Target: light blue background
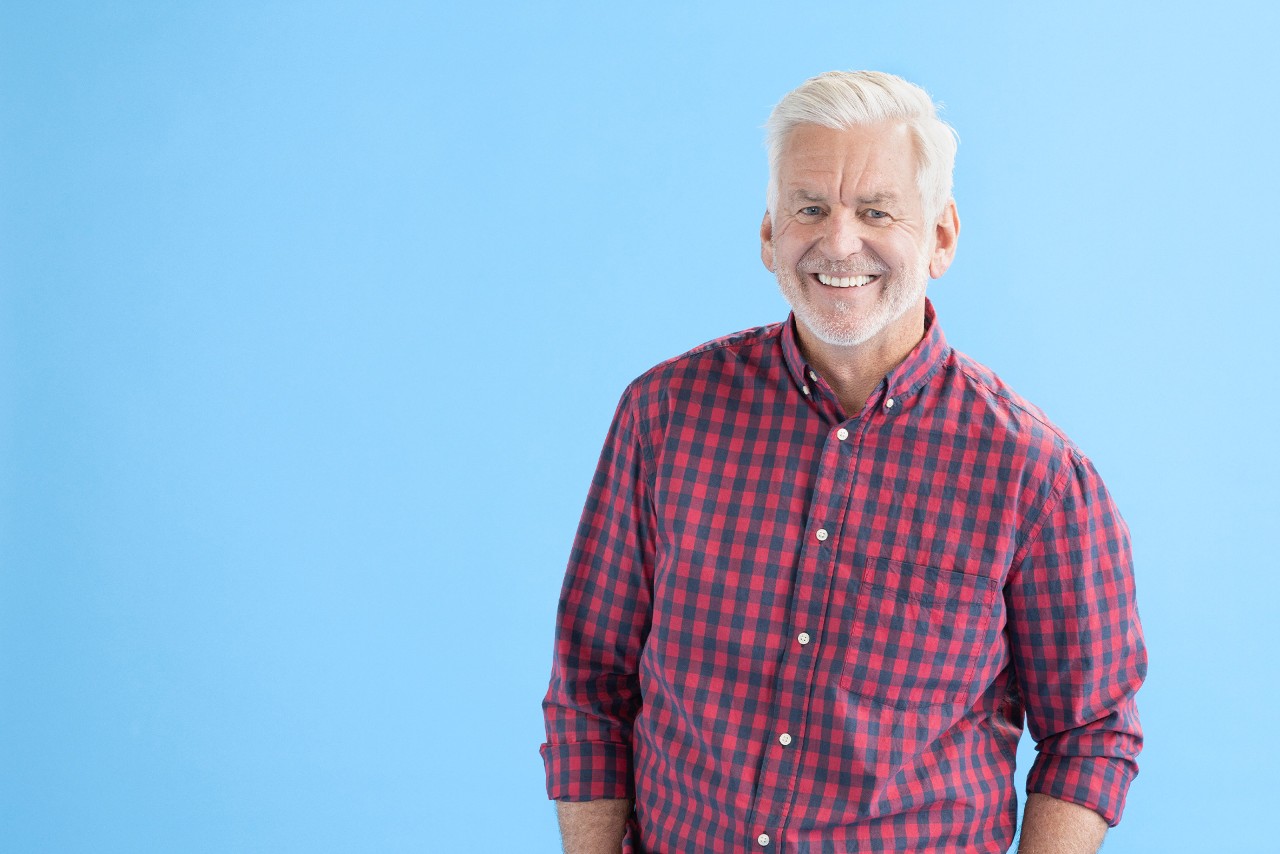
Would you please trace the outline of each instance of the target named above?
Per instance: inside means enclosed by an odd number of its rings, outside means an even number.
[[[1264,850],[1276,793],[1277,405],[1273,330],[1278,191],[1274,6],[1259,4],[965,4],[913,2],[776,4],[41,3],[6,3],[0,39],[0,486],[0,850],[18,852],[559,851],[537,751],[555,602],[570,541],[603,433],[624,384],[653,363],[725,332],[782,319],[787,309],[757,257],[765,175],[759,128],[776,99],[810,75],[832,68],[877,68],[902,74],[930,89],[962,136],[955,189],[964,226],[957,264],[931,289],[948,337],[1046,410],[1098,463],[1132,528],[1152,670],[1140,702],[1149,744],[1109,853]]]

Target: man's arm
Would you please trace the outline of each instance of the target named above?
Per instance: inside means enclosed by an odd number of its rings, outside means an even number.
[[[559,814],[566,816],[582,808],[584,821],[591,811],[608,809],[588,802],[613,800],[623,803],[634,796],[631,729],[642,704],[638,667],[651,622],[652,576],[655,548],[643,439],[631,388],[620,403],[596,469],[567,568],[557,616],[551,680],[543,704],[547,740],[542,746],[549,798],[575,803]]]
[[[619,854],[633,803],[628,799],[603,799],[590,801],[576,802],[564,800],[556,801],[564,854]]]
[[[1031,793],[1026,803],[1018,854],[1097,854],[1108,826],[1106,821],[1097,813],[1085,807],[1038,793]]]
[[[1011,653],[1028,725],[1039,752],[1027,778],[1027,792],[1091,810],[1112,826],[1120,820],[1127,790],[1137,771],[1136,758],[1143,744],[1134,697],[1145,676],[1147,660],[1136,604],[1128,530],[1089,460],[1072,450],[1025,539],[1005,587]],[[1042,834],[1045,804],[1030,805],[1026,816],[1033,833]]]

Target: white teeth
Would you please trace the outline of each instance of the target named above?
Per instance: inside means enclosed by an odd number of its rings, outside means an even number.
[[[870,275],[866,275],[847,277],[835,277],[819,273],[818,278],[822,284],[841,288],[856,287],[862,287],[869,283],[875,277]]]

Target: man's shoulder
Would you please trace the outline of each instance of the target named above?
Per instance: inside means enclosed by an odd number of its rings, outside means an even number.
[[[777,322],[724,335],[698,345],[678,355],[662,361],[637,377],[628,388],[629,395],[641,395],[666,391],[689,382],[695,382],[701,385],[714,384],[729,374],[766,367],[781,357],[777,344],[784,322]]]
[[[1024,397],[1008,385],[995,371],[962,352],[952,349],[951,354],[952,369],[964,384],[974,405],[981,408],[994,425],[1009,438],[1016,438],[1022,442],[1035,443],[1054,448],[1065,457],[1081,457],[1080,450],[1065,432],[1049,418],[1041,408]]]

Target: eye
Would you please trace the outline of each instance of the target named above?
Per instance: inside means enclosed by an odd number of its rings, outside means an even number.
[[[883,211],[873,209],[869,209],[865,215],[872,219],[881,219],[886,218],[890,215]]]
[[[799,213],[803,216],[816,216],[821,215],[822,211],[821,207],[814,205],[816,206],[809,206],[801,209]]]

